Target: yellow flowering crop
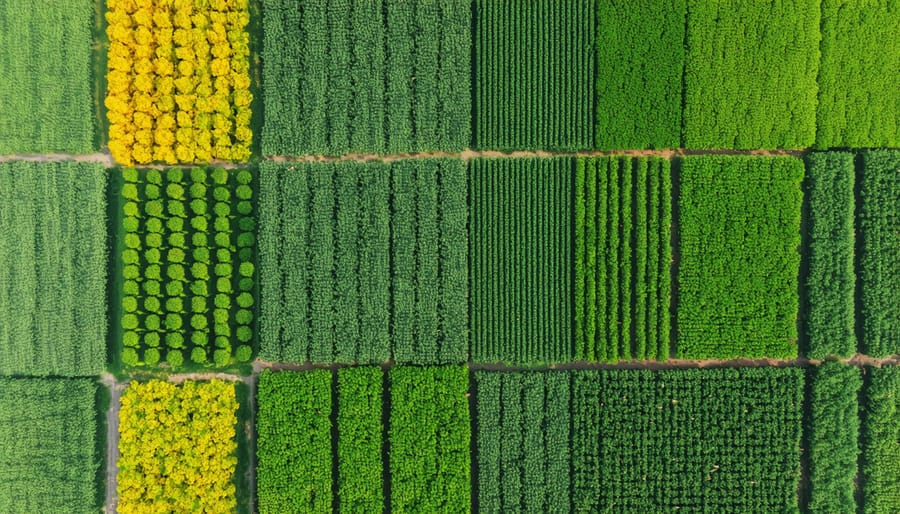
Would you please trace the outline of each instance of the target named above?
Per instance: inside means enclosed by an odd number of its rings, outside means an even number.
[[[216,380],[209,382],[186,382],[181,386],[155,380],[145,383],[132,383],[123,393],[121,399],[117,488],[119,513],[208,512],[233,512],[236,506],[236,489],[232,480],[237,465],[235,432],[237,404],[234,384]]]
[[[249,19],[247,0],[109,0],[106,16],[110,43],[108,59],[108,90],[105,102],[109,121],[109,148],[116,161],[122,164],[161,162],[172,164],[222,160],[245,161],[250,157],[251,129],[249,58],[249,36],[246,30]]]

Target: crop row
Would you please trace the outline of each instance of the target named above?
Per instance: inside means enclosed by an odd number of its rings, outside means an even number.
[[[609,157],[577,160],[575,183],[575,360],[606,361],[655,359],[664,360],[668,357],[670,341],[671,263],[671,176],[670,161],[663,159]]]
[[[207,364],[213,342],[212,360],[219,367],[230,364],[233,353],[240,362],[251,359],[253,335],[255,219],[253,215],[253,175],[248,171],[229,172],[220,168],[211,169],[193,168],[187,174],[183,169],[172,168],[166,171],[125,169],[122,173],[125,182],[122,187],[124,246],[122,253],[122,292],[123,363],[129,366],[141,364],[156,366],[163,357],[161,347],[166,348],[165,361],[174,368],[184,363],[184,350],[190,349],[190,360],[196,364]]]
[[[437,363],[465,362],[467,356],[466,191],[464,164],[458,160],[403,160],[392,163],[262,164],[260,206],[260,261],[262,282],[261,355],[268,360],[377,363],[392,358],[398,362]]]

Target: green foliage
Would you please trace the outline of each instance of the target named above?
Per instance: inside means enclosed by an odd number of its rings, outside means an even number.
[[[601,0],[597,2],[596,85],[596,145],[601,149],[675,148],[681,147],[682,113],[682,80],[685,50],[684,43],[686,0],[678,0],[663,3],[649,2],[621,2],[613,0]]]
[[[673,512],[677,510],[695,510],[700,500],[704,512],[797,512],[797,495],[800,473],[800,444],[804,380],[802,369],[768,367],[655,371],[641,370],[576,371],[572,373],[572,466],[573,506],[575,512]]]
[[[862,156],[863,164],[859,221],[862,243],[862,252],[859,263],[861,279],[862,307],[862,352],[867,355],[879,357],[900,353],[900,261],[897,250],[900,246],[900,219],[897,214],[900,209],[900,158],[900,152],[886,150],[865,152]]]
[[[180,367],[183,363],[183,354],[181,350],[173,348],[167,351],[166,356],[166,360],[172,368],[176,368]]]
[[[855,487],[859,449],[858,441],[860,424],[857,399],[862,383],[860,369],[837,362],[827,362],[813,369],[810,398],[809,443],[809,498],[808,511],[814,513],[856,512]]]
[[[807,156],[807,191],[809,206],[809,268],[807,282],[807,334],[809,347],[808,356],[815,359],[822,359],[829,355],[849,357],[856,352],[855,319],[855,295],[854,247],[855,243],[854,212],[855,207],[854,190],[855,174],[853,154],[833,152],[829,153],[812,153]]]
[[[121,359],[123,363],[129,366],[136,366],[139,362],[139,356],[136,349],[131,347],[126,347],[122,349]]]
[[[379,367],[340,368],[337,372],[338,402],[337,415],[337,430],[338,497],[341,512],[356,512],[360,513],[381,512],[384,506],[382,478],[383,474],[382,451],[382,415],[383,373]]]
[[[12,161],[0,163],[0,253],[0,331],[0,375],[30,375],[85,376],[96,375],[104,368],[106,360],[106,175],[101,165],[70,162],[48,164],[32,162]],[[11,114],[8,109],[0,117],[8,119]],[[0,19],[7,7],[0,8]]]
[[[792,157],[726,156],[686,156],[682,162],[680,199],[680,245],[677,356],[688,359],[750,357],[790,358],[797,356],[797,336],[799,252],[802,193],[800,186],[804,172],[803,161]]]
[[[684,85],[685,91],[683,116],[684,146],[688,148],[741,149],[772,148],[805,148],[814,144],[816,129],[817,73],[819,66],[819,45],[820,0],[799,0],[788,2],[761,2],[754,0],[731,0],[727,2],[712,2],[705,0],[688,0]]]
[[[267,155],[390,153],[463,150],[470,141],[471,94],[470,90],[471,4],[463,0],[447,0],[438,3],[425,0],[364,2],[328,4],[312,0],[263,0],[263,81],[267,112],[262,134],[262,154]]]
[[[197,364],[204,364],[207,360],[207,355],[205,350],[201,347],[194,347],[191,352],[191,361]]]
[[[473,41],[474,142],[477,148],[495,150],[538,149],[573,150],[589,148],[593,145],[595,74],[594,44],[596,40],[595,1],[565,0],[538,3],[525,0],[476,0]]]
[[[476,427],[478,512],[516,512],[523,511],[568,514],[570,510],[570,395],[569,376],[566,372],[524,373],[501,373],[482,371],[475,374],[477,386]]]
[[[319,370],[304,372],[273,372],[266,370],[259,375],[257,426],[257,485],[258,507],[261,514],[282,514],[308,512],[330,512],[332,507],[331,423],[332,399],[331,371]]]
[[[666,359],[669,353],[670,339],[671,266],[672,252],[670,242],[672,218],[670,161],[658,158],[603,157],[577,160],[575,186],[575,356],[576,360],[613,362],[623,359]]]
[[[144,363],[150,366],[154,366],[159,363],[160,357],[160,353],[158,349],[150,347],[144,351]]]
[[[526,364],[564,362],[572,359],[572,337],[573,243],[571,233],[574,216],[572,205],[575,160],[570,158],[549,159],[479,159],[472,161],[469,182],[471,212],[470,231],[472,298],[471,302],[472,360],[479,362],[502,362],[512,364]]]
[[[0,378],[0,440],[5,441],[0,447],[0,476],[6,477],[5,487],[0,487],[0,511],[8,513],[30,512],[41,513],[78,513],[97,512],[101,509],[95,502],[97,490],[95,479],[98,466],[103,457],[95,452],[98,426],[95,419],[97,408],[95,401],[97,386],[90,379],[60,379]]]
[[[471,436],[468,397],[468,369],[461,366],[427,367],[408,367],[398,366],[390,370],[389,464],[391,476],[391,511],[396,513],[413,512],[435,512],[458,513],[469,512],[471,507],[470,458],[470,442]]]
[[[821,63],[818,76],[818,97],[816,146],[820,148],[849,147],[854,148],[887,146],[900,147],[900,90],[897,86],[895,70],[900,69],[900,40],[895,36],[900,30],[900,5],[894,0],[863,1],[845,0],[821,0]]]
[[[865,414],[862,427],[863,433],[862,501],[864,514],[891,514],[900,511],[900,430],[900,367],[896,366],[870,369],[871,381],[866,388],[865,407]]]
[[[242,345],[237,348],[235,355],[236,359],[241,362],[250,362],[252,355],[252,348],[247,345]]]
[[[91,29],[94,18],[93,3],[81,0],[64,0],[51,2],[38,8],[29,0],[5,0],[0,6],[0,60],[3,64],[0,99],[0,155],[31,153],[88,153],[97,147],[94,140],[95,120],[92,93],[91,49],[92,41]]]

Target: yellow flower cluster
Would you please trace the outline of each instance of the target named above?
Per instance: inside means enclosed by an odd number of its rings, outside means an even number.
[[[107,33],[109,37],[107,109],[109,122],[109,148],[116,161],[122,164],[161,162],[172,164],[224,160],[245,161],[250,157],[251,129],[249,54],[249,36],[246,29],[249,19],[247,0],[107,0]]]
[[[236,490],[232,479],[237,465],[235,428],[238,405],[233,384],[215,380],[203,383],[187,381],[181,386],[156,380],[145,383],[133,382],[121,396],[119,451],[117,487],[119,513],[206,512],[233,512],[236,507]]]

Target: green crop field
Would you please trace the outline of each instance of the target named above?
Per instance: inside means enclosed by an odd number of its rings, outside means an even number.
[[[892,366],[870,370],[871,377],[866,389],[865,410],[862,426],[862,467],[861,471],[863,510],[866,514],[885,514],[900,511],[900,447],[896,444],[900,437],[900,367]]]

